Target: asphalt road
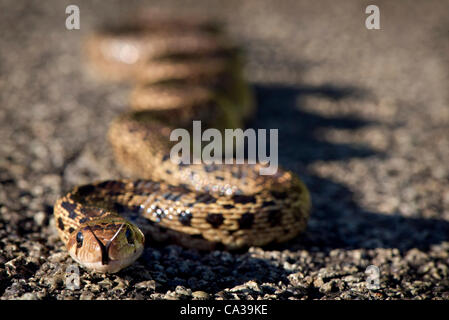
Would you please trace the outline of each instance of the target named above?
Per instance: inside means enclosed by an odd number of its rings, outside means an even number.
[[[201,253],[176,246],[163,246],[146,249],[142,258],[130,268],[110,276],[95,275],[81,269],[81,289],[72,292],[64,286],[65,270],[72,262],[55,233],[52,208],[55,199],[75,185],[119,176],[105,137],[109,122],[126,107],[129,87],[95,82],[87,76],[81,49],[84,38],[99,25],[135,10],[142,1],[76,1],[81,11],[81,30],[65,30],[65,7],[74,1],[4,1],[0,5],[0,293],[1,299],[100,299],[121,298],[144,299],[258,299],[449,299],[449,106],[448,95],[449,3],[445,1],[375,1],[381,12],[381,30],[366,30],[365,25],[365,7],[372,2],[352,1],[254,1],[152,1],[147,4],[180,13],[189,11],[214,16],[226,22],[233,39],[245,48],[247,55],[246,75],[254,87],[259,110],[251,125],[255,128],[279,128],[279,163],[299,174],[311,190],[314,209],[306,233],[283,245],[237,253],[220,252]],[[371,265],[378,267],[380,289],[367,289],[365,269]]]

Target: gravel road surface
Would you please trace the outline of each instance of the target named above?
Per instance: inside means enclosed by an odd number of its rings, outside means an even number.
[[[85,37],[106,21],[112,21],[137,9],[142,1],[75,1],[81,11],[81,29],[70,31],[65,28],[65,8],[74,1],[18,1],[2,0],[0,6],[0,296],[4,299],[449,299],[449,34],[449,1],[375,1],[381,11],[381,30],[366,30],[366,1],[269,1],[151,1],[147,5],[179,13],[192,12],[215,16],[225,22],[233,39],[245,48],[247,56],[246,75],[254,87],[259,109],[250,126],[256,128],[279,128],[279,163],[298,173],[311,190],[314,208],[306,233],[286,244],[234,253],[217,251],[202,253],[172,245],[148,248],[134,265],[114,275],[97,275],[80,269],[81,288],[73,292],[65,287],[65,269],[73,263],[56,234],[52,212],[53,201],[76,185],[120,176],[105,137],[109,122],[126,108],[130,87],[123,85],[96,82],[87,75],[81,48]],[[367,289],[365,271],[370,264],[379,268],[379,290]]]

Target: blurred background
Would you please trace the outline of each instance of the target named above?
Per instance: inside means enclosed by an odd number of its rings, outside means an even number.
[[[45,1],[38,2],[1,0],[0,7],[0,295],[4,298],[148,298],[193,297],[195,292],[203,292],[210,298],[336,299],[375,298],[449,298],[449,106],[448,95],[449,3],[445,1],[318,1]],[[224,22],[233,40],[244,48],[246,55],[246,77],[253,87],[257,100],[258,112],[249,127],[279,129],[279,159],[281,165],[298,173],[311,190],[314,207],[306,234],[286,244],[235,254],[217,252],[202,254],[172,246],[147,251],[135,266],[114,276],[101,276],[82,273],[84,288],[74,293],[62,288],[58,267],[71,263],[52,227],[52,205],[60,195],[75,185],[119,176],[106,140],[106,131],[111,120],[126,108],[130,86],[97,82],[87,76],[82,49],[84,39],[106,22],[116,21],[139,10],[143,6],[177,14],[194,13]],[[67,30],[65,9],[71,3],[80,7],[81,30]],[[369,291],[364,285],[368,265],[380,267],[381,290]],[[365,9],[370,3],[380,7],[380,30],[367,30]],[[121,282],[126,289],[113,291]]]

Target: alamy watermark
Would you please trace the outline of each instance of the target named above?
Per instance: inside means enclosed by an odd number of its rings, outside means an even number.
[[[380,11],[378,6],[376,5],[370,5],[366,7],[365,12],[367,14],[371,14],[366,18],[365,23],[365,27],[369,30],[379,30],[380,28]]]
[[[269,154],[267,154],[267,129],[224,129],[224,138],[218,129],[212,128],[207,129],[201,132],[201,121],[193,121],[192,139],[188,130],[181,128],[174,129],[170,135],[170,141],[180,141],[172,147],[170,154],[171,161],[177,164],[181,163],[186,164],[199,164],[203,163],[208,164],[222,164],[224,159],[224,164],[254,164],[259,163],[265,165],[261,167],[259,173],[262,175],[272,175],[276,173],[278,168],[278,129],[269,129]],[[248,148],[247,153],[247,159],[245,159],[245,140],[246,139]],[[202,142],[210,142],[203,147]],[[191,147],[191,140],[193,144]]]
[[[65,273],[65,284],[67,289],[71,290],[75,290],[80,289],[80,274],[79,269],[77,265],[71,264],[66,268]]]
[[[73,29],[79,30],[80,28],[80,10],[78,6],[73,4],[67,6],[65,12],[68,15],[65,22],[66,29],[71,30],[75,30]]]
[[[370,265],[366,268],[365,272],[368,276],[366,280],[366,285],[367,289],[372,290],[376,290],[380,289],[380,271],[378,267],[374,265]]]

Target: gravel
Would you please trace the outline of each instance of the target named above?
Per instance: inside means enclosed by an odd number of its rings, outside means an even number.
[[[307,231],[300,237],[285,244],[235,253],[216,251],[203,253],[171,245],[149,247],[134,265],[114,275],[99,275],[80,269],[80,288],[72,290],[66,286],[66,271],[73,263],[55,232],[52,207],[58,197],[75,185],[95,180],[119,177],[105,135],[109,122],[126,107],[129,89],[126,85],[98,83],[87,75],[81,50],[83,39],[101,23],[136,10],[140,1],[77,1],[81,11],[81,30],[67,31],[64,26],[66,1],[25,2],[5,0],[0,5],[0,199],[0,298],[5,299],[407,299],[449,299],[449,143],[448,68],[449,30],[447,1],[406,2],[377,1],[381,14],[381,30],[365,30],[365,5],[357,0],[336,4],[331,1],[197,1],[193,2],[151,1],[152,6],[183,12],[191,11],[216,16],[227,23],[231,36],[245,47],[248,59],[246,72],[258,99],[259,110],[251,126],[258,128],[279,128],[279,160],[282,165],[298,173],[311,190],[314,208]],[[379,269],[379,289],[369,289],[365,271],[371,264]]]

